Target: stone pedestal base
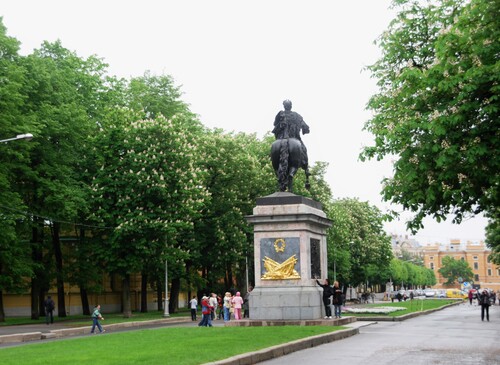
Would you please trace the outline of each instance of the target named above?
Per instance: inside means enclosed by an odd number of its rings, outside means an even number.
[[[268,287],[258,287],[253,290],[251,294],[250,307],[250,319],[269,320],[308,320],[321,318],[322,302],[322,292],[321,288],[304,286],[296,287]]]

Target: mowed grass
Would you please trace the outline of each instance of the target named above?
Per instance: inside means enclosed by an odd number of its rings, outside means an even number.
[[[107,332],[103,334],[93,335],[83,338],[61,340],[0,349],[1,365],[46,364],[54,365],[63,364],[128,364],[173,364],[178,365],[201,364],[227,358],[235,355],[257,350],[303,338],[335,331],[344,328],[332,326],[275,326],[273,327],[218,327],[208,328],[204,327],[186,328],[177,327],[116,333]]]
[[[404,307],[407,309],[386,314],[372,313],[346,313],[346,315],[360,317],[372,317],[376,316],[378,317],[382,316],[393,317],[399,316],[415,312],[423,311],[440,308],[447,305],[458,302],[457,300],[447,299],[413,299],[413,300],[389,302],[378,304],[368,304],[362,307]]]

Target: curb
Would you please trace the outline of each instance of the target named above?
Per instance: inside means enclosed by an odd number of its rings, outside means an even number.
[[[359,328],[352,328],[306,338],[271,347],[256,351],[238,355],[222,360],[203,364],[206,365],[249,365],[269,360],[295,352],[314,347],[353,336],[359,333]]]
[[[24,333],[5,335],[0,335],[0,344],[9,343],[16,343],[50,339],[66,337],[78,335],[86,335],[90,333],[90,326],[84,326],[82,327],[78,327],[53,330],[47,333],[37,332]],[[114,329],[134,327],[140,327],[145,325],[170,324],[182,323],[191,321],[191,317],[181,318],[169,319],[163,319],[144,321],[126,322],[106,325],[102,325],[103,329]]]

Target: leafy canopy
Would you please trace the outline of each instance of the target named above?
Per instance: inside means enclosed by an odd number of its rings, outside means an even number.
[[[387,30],[377,41],[383,53],[381,59],[368,68],[378,81],[379,92],[370,99],[367,107],[375,114],[364,127],[374,135],[374,144],[365,148],[360,157],[366,159],[390,157],[394,159],[394,177],[385,179],[382,193],[384,200],[402,205],[403,209],[416,213],[408,225],[414,232],[423,227],[422,219],[429,215],[440,221],[451,213],[454,223],[459,223],[467,216],[494,210],[499,206],[498,193],[500,162],[497,152],[500,146],[499,84],[500,78],[500,24],[498,20],[500,2],[487,0],[449,0],[438,2],[414,0],[393,2],[401,10]]]

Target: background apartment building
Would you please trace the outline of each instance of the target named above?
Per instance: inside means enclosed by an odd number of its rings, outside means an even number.
[[[443,285],[446,281],[439,273],[442,263],[443,257],[450,256],[458,260],[464,260],[468,263],[472,270],[474,275],[473,283],[483,288],[488,288],[496,290],[500,290],[500,267],[492,263],[489,259],[491,253],[491,249],[487,248],[484,242],[469,242],[463,243],[458,240],[451,240],[449,244],[429,244],[421,246],[421,250],[425,267],[432,269],[435,273],[437,281],[435,288],[449,288],[450,286]],[[459,288],[458,283],[451,287]]]

